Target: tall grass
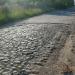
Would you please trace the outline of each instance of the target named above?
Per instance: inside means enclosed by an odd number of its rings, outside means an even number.
[[[9,13],[9,17],[13,19],[25,18],[33,16],[39,14],[43,12],[43,10],[38,8],[32,8],[24,9],[20,8],[16,8],[14,9]]]
[[[6,14],[2,11],[4,10],[0,10],[0,23],[3,23],[6,19]]]
[[[4,23],[12,21],[16,21],[16,20],[25,18],[32,17],[32,16],[40,14],[44,12],[42,9],[38,8],[31,8],[25,9],[19,8],[15,8],[13,9],[7,13],[5,12],[2,11],[4,10],[0,10],[0,24],[4,24]]]
[[[15,21],[19,19],[27,18],[28,17],[32,17],[32,16],[40,14],[46,11],[51,11],[52,8],[58,9],[65,8],[69,7],[73,5],[73,0],[0,0],[0,25],[6,23],[6,22]]]

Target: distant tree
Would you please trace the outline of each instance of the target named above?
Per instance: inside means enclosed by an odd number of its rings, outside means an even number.
[[[55,8],[65,8],[70,7],[74,5],[74,0],[56,0],[53,2],[52,3]]]

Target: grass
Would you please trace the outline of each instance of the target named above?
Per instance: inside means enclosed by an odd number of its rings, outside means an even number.
[[[49,1],[45,0],[41,0],[43,1],[37,0],[34,1],[34,0],[29,1],[31,0],[1,0],[0,3],[1,1],[0,6],[0,25],[1,25],[7,22],[16,21],[16,20],[30,17],[41,14],[42,13],[48,11],[53,11],[51,10],[52,8],[57,9],[62,9],[73,6],[73,0],[62,0],[64,1],[60,0],[47,0]]]
[[[26,16],[30,16],[37,15],[39,12],[39,14],[43,12],[43,10],[38,8],[36,8],[38,9],[35,8],[31,9],[25,10],[25,14]]]
[[[11,11],[9,17],[13,19],[25,18],[33,16],[39,14],[43,12],[43,10],[38,8],[30,8],[28,9],[15,9]]]
[[[21,8],[17,7],[19,8],[15,8],[10,11],[6,14],[6,12],[0,11],[0,24],[4,24],[4,23],[12,21],[16,21],[16,20],[30,17],[43,13],[43,10],[39,8],[31,8],[25,9]]]
[[[0,23],[3,23],[6,19],[6,14],[4,12],[0,11]]]
[[[38,15],[47,11],[52,10],[52,9],[47,10],[39,8],[33,8],[35,7],[31,8],[26,8],[28,9],[20,7],[19,7],[16,7],[12,8],[9,12],[9,10],[0,9],[0,25],[2,25],[8,22],[9,23],[10,22],[17,21],[21,19],[25,19],[33,16]]]

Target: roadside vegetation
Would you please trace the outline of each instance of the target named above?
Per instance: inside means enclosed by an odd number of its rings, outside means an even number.
[[[59,9],[63,8],[61,9],[73,6],[73,0],[62,0],[64,1],[60,0],[0,0],[0,24],[5,24],[3,23],[14,21],[20,19],[31,17],[45,12],[48,11],[50,11],[55,8],[55,9]]]

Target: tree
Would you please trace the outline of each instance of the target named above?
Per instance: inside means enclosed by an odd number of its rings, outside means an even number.
[[[54,8],[65,8],[70,7],[74,5],[74,0],[55,0],[54,5],[53,3]]]

